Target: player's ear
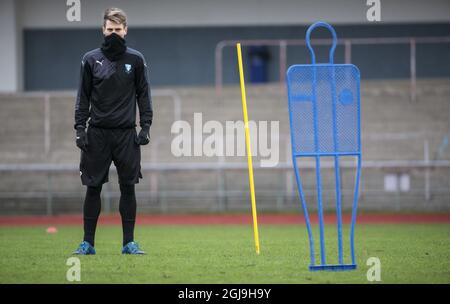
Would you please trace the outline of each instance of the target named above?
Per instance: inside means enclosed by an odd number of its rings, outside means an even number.
[[[128,28],[126,25],[124,28],[124,36],[128,34],[127,33]]]

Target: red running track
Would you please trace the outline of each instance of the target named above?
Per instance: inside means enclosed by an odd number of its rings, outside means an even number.
[[[248,225],[252,224],[252,215],[232,214],[221,215],[215,214],[191,215],[178,215],[138,215],[137,220],[137,225]],[[416,224],[439,223],[450,223],[450,214],[362,214],[357,216],[357,224]],[[56,225],[82,225],[82,215],[61,215],[59,216],[0,216],[0,226],[17,226]],[[305,224],[304,219],[302,214],[260,214],[258,217],[258,224],[280,225]],[[121,225],[120,215],[100,215],[99,224],[110,225]],[[335,216],[331,215],[325,215],[325,223],[336,223]],[[343,223],[350,223],[351,219],[351,214],[343,215]],[[311,223],[317,223],[317,216],[311,216]]]

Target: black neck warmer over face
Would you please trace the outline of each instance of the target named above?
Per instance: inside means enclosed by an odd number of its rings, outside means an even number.
[[[114,33],[111,34],[105,37],[102,45],[101,50],[106,57],[111,61],[116,61],[118,60],[122,57],[126,50],[126,44],[125,39]]]

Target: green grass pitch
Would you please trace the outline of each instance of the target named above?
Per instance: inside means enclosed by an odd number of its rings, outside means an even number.
[[[135,238],[148,254],[144,256],[121,256],[121,226],[99,226],[96,241],[97,256],[81,256],[81,283],[369,283],[366,274],[369,268],[366,264],[368,257],[379,257],[381,264],[381,283],[450,283],[450,224],[406,225],[361,225],[356,228],[356,249],[358,270],[348,272],[309,272],[307,268],[309,263],[309,249],[305,226],[260,225],[261,252],[260,256],[255,255],[252,227],[235,225],[217,226],[137,226]],[[69,283],[66,279],[66,261],[81,240],[83,227],[61,226],[56,234],[47,234],[44,227],[0,227],[0,283]],[[327,226],[327,256],[332,263],[337,261],[335,226]],[[348,250],[348,240],[344,244]]]

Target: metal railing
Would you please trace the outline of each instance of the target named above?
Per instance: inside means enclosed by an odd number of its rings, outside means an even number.
[[[138,197],[151,200],[158,206],[157,211],[166,212],[170,210],[170,202],[174,200],[191,199],[209,200],[215,211],[228,211],[228,202],[245,199],[248,195],[244,187],[237,186],[235,182],[227,182],[227,177],[238,174],[241,178],[241,183],[246,183],[247,163],[226,163],[224,158],[218,158],[216,162],[187,162],[164,162],[160,157],[162,153],[171,153],[162,146],[170,143],[170,138],[156,137],[150,146],[149,162],[142,162],[142,173],[146,175],[141,187],[147,190],[137,192]],[[434,203],[433,196],[437,194],[450,202],[450,160],[441,160],[430,157],[429,140],[423,132],[411,132],[407,133],[363,133],[363,141],[370,146],[376,146],[397,144],[397,154],[405,151],[398,147],[411,147],[410,141],[420,145],[423,141],[423,160],[367,160],[363,162],[363,182],[368,173],[370,182],[377,186],[364,185],[359,194],[363,196],[370,196],[374,201],[387,202],[393,199],[397,202],[406,193],[399,193],[394,197],[390,194],[386,194],[380,182],[387,173],[400,175],[411,171],[415,180],[408,193],[412,198]],[[44,214],[55,214],[55,199],[71,199],[74,203],[83,201],[84,190],[78,177],[78,163],[61,164],[51,163],[45,161],[41,163],[0,163],[0,175],[14,181],[16,188],[8,188],[0,189],[0,215],[5,202],[38,199],[45,201]],[[259,163],[255,163],[255,172],[270,172],[269,183],[278,185],[276,190],[263,188],[257,188],[257,197],[276,202],[275,209],[286,210],[286,201],[298,202],[291,161],[290,137],[280,133],[280,151],[284,150],[285,154],[276,167],[262,168]],[[197,174],[201,179],[208,175],[217,181],[206,180],[208,187],[198,190],[184,190],[165,181],[166,177],[184,183],[183,176],[187,173]],[[111,190],[113,184],[107,183],[103,188],[104,211],[109,212],[113,210],[112,201],[121,195],[118,191]],[[59,179],[63,175],[70,175],[70,181],[76,186],[66,190],[58,187]],[[30,185],[40,184],[37,191],[22,183],[22,177],[39,175],[41,181],[35,178]],[[313,174],[314,163],[306,162],[300,166]],[[443,187],[438,178],[432,175],[438,170],[445,179]],[[355,166],[353,162],[342,162],[343,169],[350,169]],[[323,168],[332,169],[332,163],[323,162]],[[350,189],[343,189],[343,193],[352,193]],[[113,165],[110,172],[115,174],[116,170]],[[416,156],[420,146],[415,146]],[[313,190],[306,190],[313,196]],[[195,178],[192,184],[199,182]],[[395,209],[400,209],[398,202]]]
[[[37,92],[26,92],[10,94],[1,94],[4,96],[10,95],[15,97],[42,98],[44,105],[44,111],[43,115],[44,125],[44,155],[47,156],[49,155],[51,148],[51,98],[70,97],[76,99],[76,91],[70,91],[46,92],[35,91]],[[154,97],[167,97],[171,99],[173,103],[173,116],[175,122],[181,119],[182,109],[182,100],[176,90],[170,89],[153,89],[151,93],[154,102]]]
[[[338,39],[338,45],[343,45],[345,54],[345,63],[351,63],[352,53],[352,45],[368,45],[391,44],[409,44],[410,70],[410,97],[411,101],[416,101],[416,82],[417,78],[416,63],[416,44],[444,43],[450,43],[450,36],[444,36],[442,37],[391,37],[369,38],[344,38]],[[215,83],[216,93],[219,97],[222,91],[223,83],[223,49],[226,47],[235,46],[238,41],[243,46],[279,46],[279,79],[280,85],[284,90],[285,84],[285,75],[287,68],[287,46],[306,46],[305,40],[301,39],[266,39],[264,40],[227,40],[221,41],[216,45],[215,52]],[[331,45],[332,39],[312,39],[312,45]]]
[[[201,191],[179,190],[172,186],[166,187],[162,190],[158,190],[152,184],[161,182],[158,178],[151,180],[147,191],[137,191],[137,198],[152,198],[156,203],[160,212],[168,212],[167,203],[174,199],[206,199],[216,203],[211,204],[212,208],[204,211],[229,211],[228,203],[236,199],[245,199],[248,195],[248,190],[242,190],[230,187],[223,181],[229,173],[247,175],[247,163],[228,163],[218,162],[216,163],[142,163],[142,174],[149,173],[159,176],[191,172],[198,174],[208,174],[212,173],[218,176],[215,188]],[[432,195],[438,195],[446,201],[450,200],[450,160],[406,160],[404,161],[364,161],[362,165],[363,174],[366,178],[376,172],[377,178],[387,172],[393,173],[418,172],[423,182],[423,187],[417,187],[408,190],[409,197],[428,202]],[[0,201],[11,198],[16,199],[42,199],[46,201],[45,214],[54,215],[54,198],[67,198],[80,201],[84,194],[84,188],[79,191],[62,191],[54,188],[55,177],[59,174],[70,174],[75,178],[78,174],[78,164],[51,164],[39,163],[35,164],[0,164],[0,174],[6,174],[11,172],[29,175],[36,172],[44,173],[47,178],[47,189],[43,191],[28,191],[24,188],[20,191],[0,191]],[[277,203],[269,209],[281,211],[286,210],[285,201],[290,200],[296,200],[292,206],[297,206],[297,190],[292,177],[293,170],[291,162],[284,162],[275,167],[268,168],[255,164],[255,175],[262,171],[274,173],[272,183],[277,183],[281,186],[276,190],[256,189],[257,199],[266,198]],[[386,196],[385,189],[362,183],[359,197],[381,197]],[[102,192],[104,203],[104,208],[107,213],[112,211],[111,199],[120,197],[120,192],[110,190],[107,183]],[[441,169],[444,176],[449,177],[444,186],[432,187],[429,172],[434,172]],[[342,171],[355,169],[355,161],[340,161]],[[301,163],[301,170],[306,170],[313,174],[315,166],[315,161]],[[334,163],[330,161],[323,161],[321,167],[326,170],[333,170]],[[343,187],[342,191],[343,195],[350,195],[354,190]],[[315,190],[311,188],[305,191],[306,195],[315,196]],[[401,194],[398,190],[395,195],[383,200],[390,201],[393,197],[397,200]],[[115,174],[116,168],[112,166],[110,172]],[[400,210],[400,204],[393,209]],[[183,210],[183,204],[178,207]],[[279,178],[283,176],[287,179]],[[450,209],[450,205],[446,207]]]

